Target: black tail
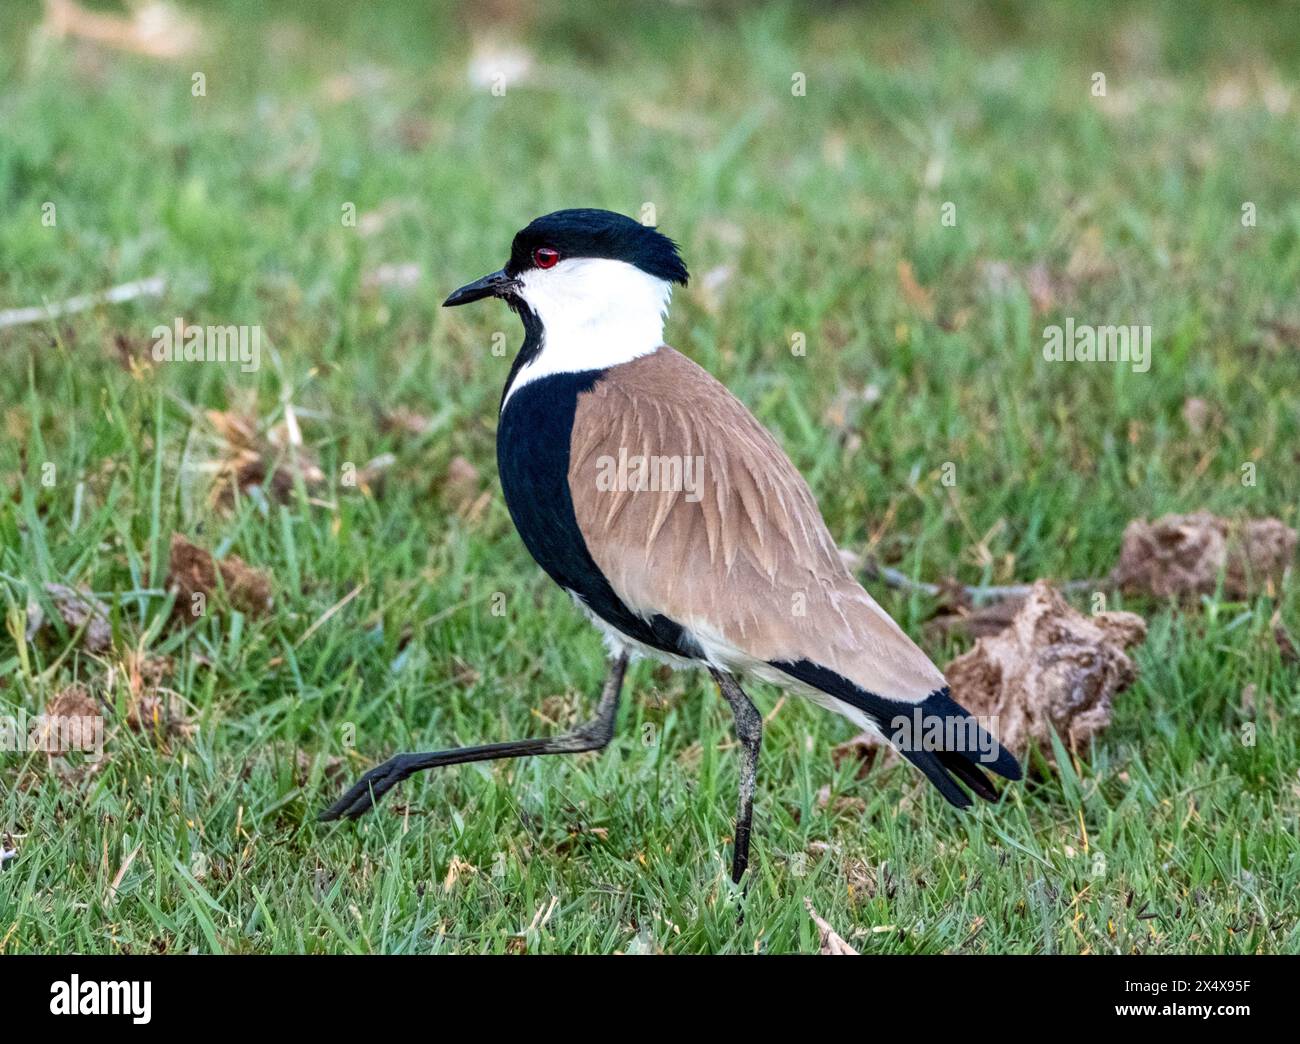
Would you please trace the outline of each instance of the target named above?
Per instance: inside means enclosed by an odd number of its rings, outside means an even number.
[[[972,715],[952,699],[947,686],[916,703],[885,698],[865,690],[835,672],[806,660],[790,662],[772,662],[771,666],[864,712],[899,752],[925,774],[949,803],[961,809],[971,806],[971,798],[956,784],[958,779],[985,800],[996,800],[997,794],[981,766],[1009,780],[1019,780],[1022,775],[1018,761],[976,722]]]

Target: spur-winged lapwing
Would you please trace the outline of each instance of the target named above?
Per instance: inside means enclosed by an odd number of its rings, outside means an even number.
[[[497,440],[500,479],[512,519],[532,556],[604,633],[613,661],[593,721],[562,736],[396,756],[362,777],[322,818],[359,817],[397,783],[422,769],[480,760],[596,750],[610,742],[629,654],[646,654],[678,667],[706,667],[732,709],[743,754],[732,878],[739,882],[747,861],[762,719],[740,686],[741,677],[754,677],[800,693],[892,742],[956,807],[971,804],[957,780],[987,800],[997,796],[980,764],[1010,780],[1021,778],[1019,764],[952,699],[942,674],[847,570],[806,483],[770,434],[719,381],[663,341],[663,324],[673,284],[687,282],[687,270],[670,238],[627,217],[601,210],[576,208],[538,218],[516,235],[506,267],[450,294],[447,307],[498,296],[520,316],[526,333],[502,394]]]

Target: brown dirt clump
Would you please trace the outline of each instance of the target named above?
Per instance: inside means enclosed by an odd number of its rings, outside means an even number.
[[[1151,594],[1159,598],[1195,596],[1214,593],[1222,575],[1224,595],[1241,599],[1280,583],[1283,574],[1294,561],[1298,533],[1275,518],[1230,520],[1202,511],[1187,515],[1168,515],[1149,523],[1144,519],[1133,520],[1125,529],[1119,561],[1112,574],[1113,583],[1127,591]]]
[[[1054,730],[1069,745],[1081,744],[1110,724],[1112,698],[1134,682],[1138,669],[1125,650],[1143,640],[1147,630],[1144,619],[1129,612],[1103,612],[1090,617],[1076,611],[1044,580],[1036,583],[1009,627],[1000,633],[979,639],[971,650],[953,660],[944,670],[955,700],[977,716],[990,718],[989,726],[1003,744],[1019,755],[1035,745],[1050,756],[1050,731]]]
[[[171,538],[169,568],[165,585],[176,592],[174,615],[181,618],[192,618],[194,605],[203,604],[205,613],[208,600],[223,589],[226,602],[233,608],[251,615],[258,615],[269,610],[272,602],[270,581],[267,575],[249,566],[237,556],[232,555],[220,561],[214,560],[210,553],[194,544],[180,534],[173,533]],[[195,602],[194,595],[203,595],[202,603]]]
[[[104,738],[103,710],[89,688],[82,683],[73,683],[59,691],[46,705],[32,732],[35,748],[45,752],[47,766],[55,777],[66,783],[75,784],[95,772],[102,759],[102,746]],[[42,773],[20,773],[14,785],[23,791],[42,786]],[[75,764],[66,756],[74,752],[84,754],[86,759]]]

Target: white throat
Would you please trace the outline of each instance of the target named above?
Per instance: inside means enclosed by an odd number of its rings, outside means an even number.
[[[564,259],[550,269],[531,269],[520,276],[519,296],[536,315],[542,326],[540,351],[519,370],[503,398],[502,409],[517,389],[544,376],[608,368],[654,351],[663,344],[663,325],[671,293],[671,284],[623,261],[597,258]]]

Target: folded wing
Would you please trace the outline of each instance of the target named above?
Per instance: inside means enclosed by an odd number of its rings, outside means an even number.
[[[579,398],[571,442],[569,480],[577,521],[593,558],[615,591],[633,611],[648,617],[660,613],[684,627],[713,659],[738,668],[781,662],[809,661],[889,700],[917,702],[945,686],[942,674],[846,570],[808,486],[776,442],[739,401],[707,372],[673,349],[666,347],[613,369]]]

